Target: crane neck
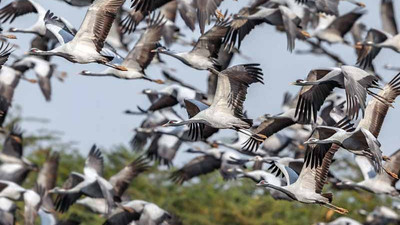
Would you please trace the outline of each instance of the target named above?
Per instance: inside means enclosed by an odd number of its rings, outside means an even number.
[[[167,50],[169,51],[164,51],[160,52],[160,53],[168,55],[177,59],[186,65],[190,66],[191,65],[187,60],[185,57],[185,54],[187,53],[177,53]]]
[[[297,199],[294,194],[285,188],[284,187],[278,186],[277,186],[269,183],[265,185],[265,187],[273,189],[285,194],[286,195],[292,200],[297,200]]]

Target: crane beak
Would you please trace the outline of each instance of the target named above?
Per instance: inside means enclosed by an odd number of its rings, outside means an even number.
[[[358,50],[361,50],[363,46],[364,45],[360,42],[357,42],[353,47]]]
[[[384,171],[390,176],[397,180],[399,180],[399,178],[397,174],[390,171],[384,168]]]
[[[22,143],[22,139],[16,136],[11,136],[13,140],[14,139],[17,143],[21,144]]]
[[[225,17],[220,10],[216,9],[215,13],[216,13],[217,18],[220,20],[224,20],[225,18]]]
[[[256,136],[262,139],[262,140],[266,140],[268,137],[266,135],[260,134],[255,134],[255,136]]]
[[[214,142],[209,145],[213,148],[218,148],[219,146],[219,144],[215,142]]]
[[[21,76],[21,80],[22,79],[29,82],[34,84],[37,83],[37,80],[33,79],[26,78],[25,76]]]
[[[130,212],[128,213],[133,213],[136,211],[131,208],[123,206],[120,207],[125,211]]]
[[[10,35],[2,35],[4,38],[9,39],[16,39],[18,38],[14,35],[8,34]]]
[[[305,150],[305,146],[300,144],[297,144],[297,148],[300,150]]]
[[[119,66],[115,66],[116,69],[123,71],[128,71],[128,69],[126,67],[118,65]]]
[[[303,30],[301,30],[301,34],[306,38],[311,38],[311,36],[307,31]]]
[[[264,180],[262,180],[257,184],[255,185],[257,186],[264,186],[268,183]]]
[[[366,6],[366,4],[362,2],[357,2],[357,5],[360,7],[365,8]]]
[[[160,79],[156,79],[152,81],[158,84],[165,84],[165,81],[164,81]]]

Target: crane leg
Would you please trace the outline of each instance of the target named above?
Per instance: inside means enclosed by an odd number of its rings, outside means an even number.
[[[349,211],[348,210],[334,205],[330,203],[323,203],[324,206],[335,211],[336,212],[340,214],[347,214]]]

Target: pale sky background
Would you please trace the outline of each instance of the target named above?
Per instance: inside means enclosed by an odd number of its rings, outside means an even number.
[[[13,104],[22,106],[22,117],[27,118],[33,117],[46,118],[50,121],[45,124],[28,121],[21,123],[22,127],[27,133],[40,129],[56,130],[63,132],[63,140],[76,142],[75,146],[86,153],[93,143],[106,148],[120,144],[128,145],[133,134],[133,129],[141,123],[143,116],[130,116],[122,113],[127,109],[136,109],[136,104],[146,108],[149,104],[147,99],[142,95],[137,94],[144,88],[161,88],[162,86],[139,80],[121,80],[113,78],[79,76],[78,73],[83,70],[101,71],[106,67],[94,64],[89,65],[73,64],[61,58],[53,57],[52,61],[58,65],[58,70],[67,72],[68,76],[64,83],[52,78],[53,93],[51,102],[46,102],[43,97],[38,86],[21,81],[16,90]],[[242,42],[241,51],[252,60],[247,60],[239,56],[234,57],[232,65],[244,63],[260,63],[264,73],[264,85],[256,84],[251,86],[245,104],[245,109],[251,119],[266,113],[275,114],[280,112],[284,92],[289,91],[294,94],[298,91],[299,87],[289,85],[289,83],[306,76],[310,69],[334,66],[334,62],[323,56],[297,55],[286,50],[286,34],[276,32],[274,27],[267,25],[257,26]],[[384,154],[389,154],[399,148],[400,105],[396,102],[395,109],[390,109],[379,138]],[[58,16],[62,16],[68,19],[78,29],[88,8],[76,8],[55,0],[37,0],[43,7],[52,11]],[[195,85],[202,90],[206,90],[207,71],[197,71],[186,66],[175,59],[164,56],[163,58],[169,66],[177,69],[176,76],[189,83]],[[383,65],[387,63],[400,66],[400,55],[390,50],[382,50],[375,62],[377,71],[388,81],[397,73],[383,69]],[[368,27],[381,28],[381,23],[379,15],[379,0],[365,0],[367,12],[361,19]],[[356,57],[353,49],[347,46],[337,45],[331,45],[329,49],[339,54],[350,66],[356,62]],[[17,18],[13,24],[2,24],[5,31],[10,27],[24,28],[30,26],[36,20],[37,16],[33,14]],[[30,41],[34,36],[30,34],[17,34],[18,40],[12,41],[21,47],[15,53],[20,54],[29,50]],[[228,8],[230,13],[234,13],[251,1],[241,0],[237,1],[225,0],[221,7],[221,12]],[[188,41],[199,36],[199,30],[197,25],[194,33],[185,27],[179,15],[176,22],[182,29]],[[151,78],[161,78],[160,68],[152,64],[146,71]],[[340,9],[341,14],[352,10],[354,6],[346,2],[342,2]],[[190,48],[174,44],[170,48],[177,51],[186,51]],[[308,49],[308,45],[296,40],[296,49]],[[2,7],[12,1],[4,0],[0,6]],[[399,2],[395,1],[397,10],[400,6]],[[400,24],[399,12],[396,19]],[[124,57],[127,53],[119,51]],[[33,78],[34,74],[28,73]],[[133,41],[130,46],[134,45]]]

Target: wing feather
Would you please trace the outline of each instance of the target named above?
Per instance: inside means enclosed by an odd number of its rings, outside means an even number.
[[[96,0],[89,8],[83,21],[81,26],[76,35],[73,41],[79,42],[84,41],[93,43],[98,53],[103,49],[105,40],[117,15],[118,12],[125,0]]]
[[[170,179],[179,184],[181,184],[186,181],[191,179],[191,178],[206,174],[214,171],[215,170],[219,169],[221,165],[221,160],[217,159],[212,156],[204,155],[195,158],[188,163],[182,168],[172,173]]]
[[[262,70],[259,66],[259,64],[244,64],[231,67],[221,72],[217,72],[218,74],[218,80],[216,93],[211,107],[221,106],[220,107],[228,108],[235,116],[239,118],[243,118],[243,104],[246,98],[247,90],[250,84],[259,82],[263,84]]]
[[[163,18],[160,14],[156,15],[158,16],[154,15],[149,24],[145,32],[141,36],[139,40],[134,47],[129,53],[122,64],[122,65],[126,66],[130,68],[135,68],[139,71],[144,71],[153,59],[156,53],[151,51],[156,48],[161,38],[163,25],[164,25]]]

